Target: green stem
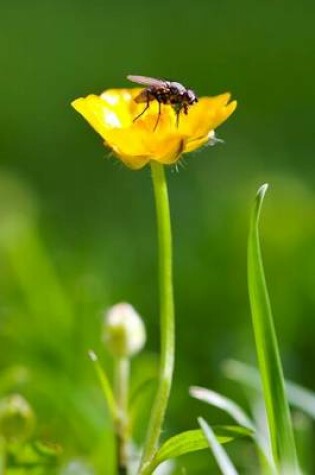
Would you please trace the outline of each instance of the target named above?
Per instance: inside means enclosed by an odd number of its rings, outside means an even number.
[[[174,366],[175,342],[174,304],[173,289],[172,264],[172,242],[170,212],[167,186],[164,168],[162,164],[152,161],[151,167],[157,217],[158,240],[159,246],[159,275],[160,297],[160,321],[161,343],[161,355],[158,386],[150,418],[145,445],[141,464],[140,475],[151,474],[150,464],[156,452],[161,431],[168,403],[172,382]]]
[[[116,359],[115,375],[116,383],[115,393],[116,391],[116,399],[118,411],[118,417],[116,423],[117,449],[118,469],[118,475],[127,475],[128,459],[128,446],[129,438],[128,434],[129,430],[128,425],[128,400],[129,384],[130,362],[127,357],[120,357]]]

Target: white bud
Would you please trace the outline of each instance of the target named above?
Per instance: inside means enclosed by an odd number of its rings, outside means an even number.
[[[110,308],[105,314],[103,330],[103,340],[107,348],[113,356],[120,357],[129,357],[137,353],[144,347],[146,340],[146,334],[144,324],[141,318],[134,308],[129,303],[119,303]]]

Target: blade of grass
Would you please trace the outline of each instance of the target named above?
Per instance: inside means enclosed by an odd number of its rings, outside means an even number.
[[[273,456],[277,467],[282,471],[284,470],[288,473],[300,473],[298,466],[295,443],[287,398],[285,391],[284,380],[278,345],[264,272],[260,247],[258,226],[261,208],[268,185],[264,185],[258,190],[251,218],[248,246],[248,285],[257,356],[262,380],[263,392],[265,402]]]
[[[93,364],[95,371],[100,383],[101,388],[102,388],[105,399],[108,405],[109,410],[114,422],[116,422],[119,416],[119,411],[117,405],[111,385],[107,376],[100,364],[97,356],[94,351],[90,350],[88,353],[90,359]]]
[[[222,410],[229,414],[238,424],[247,428],[254,432],[255,428],[253,423],[242,408],[230,399],[218,393],[208,389],[195,386],[189,387],[189,392],[191,396],[201,401],[205,402]]]
[[[222,446],[218,441],[213,431],[203,418],[199,417],[198,422],[208,443],[210,448],[221,471],[223,475],[238,475],[238,473],[226,452]]]

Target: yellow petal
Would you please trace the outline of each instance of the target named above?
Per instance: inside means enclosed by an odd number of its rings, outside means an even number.
[[[116,111],[110,109],[105,101],[99,96],[94,95],[90,95],[85,98],[80,98],[72,102],[71,104],[88,122],[105,140],[107,135],[109,128],[116,127],[121,127],[122,125],[121,121]]]
[[[188,153],[193,151],[205,145],[209,142],[209,138],[206,136],[201,137],[203,138],[199,138],[194,140],[186,141],[185,144],[184,148],[183,153]]]
[[[221,120],[224,116],[228,117],[228,112],[231,108],[232,103],[228,104],[230,97],[230,92],[213,97],[203,97],[199,99],[198,103],[190,107],[187,115],[180,116],[179,131],[189,136],[191,140],[207,135],[209,131],[215,129],[225,119]]]
[[[165,164],[169,164],[175,162],[183,149],[184,138],[178,134],[170,134],[162,136],[157,133],[150,131],[150,135],[141,128],[131,127],[126,129],[113,129],[108,132],[106,144],[113,149],[115,154],[122,158],[125,164],[132,168],[140,168],[146,164],[149,160],[155,160]]]

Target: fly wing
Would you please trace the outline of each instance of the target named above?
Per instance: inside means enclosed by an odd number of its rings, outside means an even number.
[[[142,103],[146,102],[147,103],[151,101],[152,99],[148,93],[146,89],[143,89],[134,99],[135,102],[138,103]]]
[[[137,75],[128,75],[127,78],[129,81],[142,85],[150,87],[150,86],[159,88],[161,87],[165,87],[165,81],[149,77]]]

